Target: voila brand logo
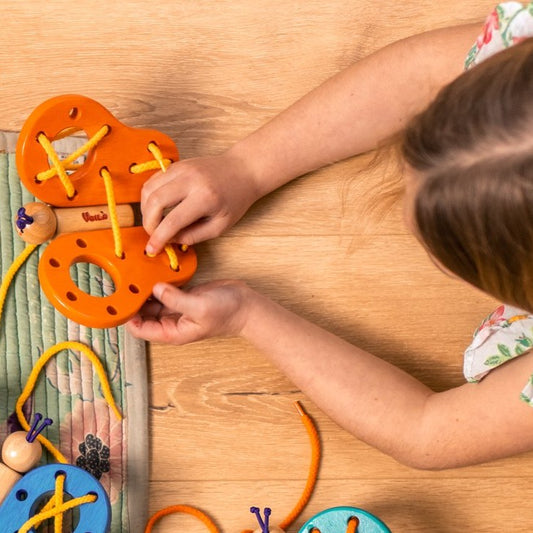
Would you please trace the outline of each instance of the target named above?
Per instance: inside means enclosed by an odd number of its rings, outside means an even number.
[[[107,220],[109,215],[102,211],[93,214],[88,211],[86,211],[82,213],[82,217],[85,222],[91,222]]]

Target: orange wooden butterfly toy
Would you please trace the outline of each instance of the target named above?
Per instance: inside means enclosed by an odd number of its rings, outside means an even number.
[[[193,249],[173,244],[166,245],[165,252],[155,257],[148,257],[144,251],[148,236],[141,226],[135,226],[134,205],[139,202],[142,186],[157,169],[166,170],[167,165],[179,159],[178,149],[170,138],[158,131],[131,128],[121,123],[103,106],[91,99],[77,95],[65,95],[50,99],[36,108],[23,126],[17,146],[16,161],[21,180],[29,191],[44,203],[30,203],[19,210],[16,223],[18,232],[24,240],[35,245],[52,239],[39,261],[39,279],[44,292],[52,304],[69,319],[89,327],[105,328],[117,326],[129,320],[150,296],[154,284],[159,281],[182,285],[192,277],[197,267],[197,260]],[[76,285],[71,276],[71,267],[78,263],[92,263],[102,268],[111,277],[115,291],[105,296],[87,294]],[[82,132],[89,138],[85,144],[61,161],[52,143],[76,132]]]

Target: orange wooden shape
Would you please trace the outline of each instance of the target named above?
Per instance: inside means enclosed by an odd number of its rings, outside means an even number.
[[[17,166],[22,182],[39,199],[56,207],[92,206],[107,203],[105,185],[100,172],[105,167],[110,172],[117,204],[139,203],[142,185],[157,170],[150,170],[137,174],[130,172],[131,165],[153,161],[154,157],[148,149],[149,143],[156,143],[164,158],[175,161],[179,159],[178,151],[172,140],[160,132],[130,128],[122,124],[97,102],[81,96],[67,95],[48,100],[36,108],[22,128],[17,147]],[[39,279],[44,292],[52,304],[69,319],[89,327],[106,328],[120,325],[135,315],[152,292],[153,285],[159,281],[182,285],[193,276],[197,265],[196,254],[191,247],[185,253],[175,246],[180,269],[172,270],[166,252],[150,259],[143,251],[149,237],[142,227],[121,228],[123,257],[117,257],[112,229],[87,231],[61,235],[52,240],[42,255],[39,265]],[[84,131],[89,139],[105,125],[109,127],[109,131],[88,154],[84,165],[68,176],[77,192],[70,200],[58,176],[42,181],[36,180],[37,175],[50,168],[47,154],[36,138],[43,132],[51,142],[75,131]],[[112,278],[115,288],[114,293],[103,297],[85,293],[72,280],[70,267],[77,263],[92,263],[104,269]]]
[[[142,185],[155,171],[146,171],[137,175],[129,171],[132,165],[146,162],[154,159],[148,148],[149,142],[154,142],[166,158],[176,162],[179,158],[178,151],[173,141],[167,136],[158,131],[131,128],[121,123],[104,107],[96,101],[77,95],[66,95],[53,98],[44,102],[33,111],[22,128],[17,145],[16,156],[17,167],[21,180],[29,191],[42,201],[52,205],[65,207],[98,205],[107,203],[104,184],[99,170],[106,167],[111,174],[117,203],[133,203],[139,201]],[[51,142],[75,131],[83,131],[90,139],[105,125],[110,127],[109,133],[98,143],[97,147],[89,152],[84,165],[69,176],[76,190],[76,194],[71,200],[67,196],[65,190],[57,177],[40,182],[36,178],[39,173],[50,168],[47,155],[37,139],[40,133],[44,133]]]
[[[113,238],[111,230],[99,230],[61,235],[52,241],[44,252],[39,264],[39,278],[43,291],[51,302],[61,313],[78,323],[89,327],[102,328],[112,327],[126,322],[136,313],[151,294],[154,283],[160,281],[181,285],[190,280],[196,270],[197,262],[194,250],[189,247],[185,253],[176,246],[179,262],[179,271],[174,271],[170,266],[168,257],[164,252],[152,258],[145,255],[144,251],[147,235],[142,227],[123,228],[124,256],[120,258],[115,255]],[[77,263],[93,263],[105,270],[113,280],[115,290],[111,295],[102,297],[90,295],[80,289],[71,278],[70,267]]]

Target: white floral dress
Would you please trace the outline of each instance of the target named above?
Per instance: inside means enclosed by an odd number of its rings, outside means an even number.
[[[508,305],[501,305],[483,321],[474,334],[472,343],[466,350],[464,356],[464,375],[468,382],[477,382],[493,369],[533,348],[533,315],[529,313]],[[493,12],[488,16],[482,31],[467,56],[464,69],[470,69],[496,53],[533,36],[533,2],[526,4],[518,2],[505,2],[497,5]],[[521,393],[520,398],[533,406],[533,376],[531,376]]]

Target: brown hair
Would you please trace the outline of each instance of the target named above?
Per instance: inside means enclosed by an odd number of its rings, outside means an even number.
[[[502,301],[533,312],[533,39],[529,39],[493,56],[460,76],[442,90],[426,110],[413,119],[404,132],[401,147],[403,157],[414,172],[416,187],[414,202],[414,220],[418,236],[431,254],[446,268],[470,283]]]

